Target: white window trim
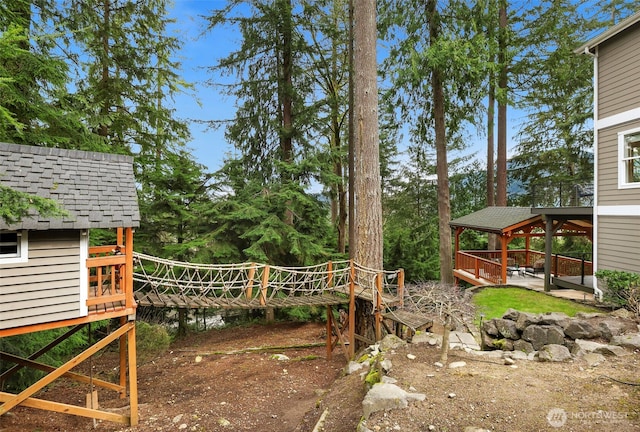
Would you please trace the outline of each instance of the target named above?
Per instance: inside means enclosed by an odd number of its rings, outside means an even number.
[[[80,289],[79,315],[83,317],[88,315],[88,308],[87,304],[88,294],[88,286],[89,272],[86,263],[89,256],[88,252],[89,246],[89,236],[87,230],[81,230],[79,242],[80,250]]]
[[[640,182],[628,183],[626,180],[627,169],[623,160],[625,157],[625,136],[636,133],[640,133],[640,128],[635,128],[629,130],[618,132],[618,189],[629,189],[640,188]]]
[[[17,233],[19,244],[19,251],[18,256],[6,256],[0,255],[0,265],[9,264],[20,263],[24,263],[28,262],[28,230],[18,230]]]

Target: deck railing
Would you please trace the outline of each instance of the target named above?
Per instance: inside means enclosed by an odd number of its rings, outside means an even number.
[[[133,306],[133,283],[127,276],[127,258],[124,246],[116,245],[105,246],[89,247],[89,255],[86,264],[89,273],[88,282],[88,295],[86,303],[89,313],[97,313],[114,311]]]
[[[502,270],[501,258],[503,253],[499,250],[474,250],[472,251],[458,251],[456,255],[456,269],[463,270],[473,274],[475,278],[482,278],[496,284],[505,283],[501,278]],[[576,258],[553,253],[551,261],[551,274],[555,276],[581,276],[593,274],[593,263],[582,258]],[[544,268],[540,267],[545,258],[545,253],[533,250],[518,249],[520,250],[508,250],[507,255],[507,266],[513,268],[523,268],[536,273],[538,268],[543,272]]]

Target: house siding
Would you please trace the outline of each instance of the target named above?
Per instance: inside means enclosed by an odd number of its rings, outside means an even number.
[[[637,23],[626,31],[598,46],[598,104],[596,116],[600,119],[624,112],[640,106],[640,76],[637,69],[640,56],[640,23]]]
[[[80,231],[29,231],[29,260],[24,263],[0,265],[0,329],[11,328],[80,317],[80,278],[81,274]]]
[[[597,238],[598,252],[598,270],[606,269],[636,272],[640,272],[640,256],[638,253],[638,244],[640,244],[640,216],[600,216]]]
[[[612,127],[603,129],[598,132],[598,150],[597,154],[598,174],[597,185],[598,189],[597,200],[597,206],[640,205],[640,188],[618,189],[618,133],[623,131],[640,128],[640,119]]]

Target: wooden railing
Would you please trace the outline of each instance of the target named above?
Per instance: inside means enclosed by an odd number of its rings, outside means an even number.
[[[121,244],[105,246],[98,246],[90,247],[86,265],[89,274],[88,283],[87,308],[90,314],[123,311],[129,311],[136,307],[133,295],[133,262],[132,233],[127,234],[131,237],[127,243],[129,249]],[[119,230],[118,239],[123,240],[123,233]]]
[[[475,278],[480,278],[485,279],[493,283],[498,284],[502,283],[501,276],[501,263],[485,257],[476,255],[472,253],[462,251],[458,251],[456,255],[456,269],[463,270],[474,275]]]
[[[467,271],[472,274],[477,278],[482,278],[496,284],[505,283],[501,279],[501,275],[502,265],[501,260],[502,252],[498,250],[486,251],[488,250],[475,250],[471,251],[458,251],[456,255],[456,269]],[[592,262],[581,259],[565,256],[553,253],[551,261],[551,274],[555,276],[568,276],[593,275],[593,266]],[[523,250],[509,250],[507,253],[508,267],[516,267],[529,269],[533,270],[535,263],[545,259],[545,255],[543,252],[521,249]]]

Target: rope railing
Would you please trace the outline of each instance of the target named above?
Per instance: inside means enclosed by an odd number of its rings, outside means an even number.
[[[294,299],[299,304],[306,298],[333,295],[348,295],[352,276],[352,266],[356,296],[370,299],[380,308],[392,298],[397,298],[402,285],[403,271],[383,271],[368,268],[348,260],[342,261],[332,261],[311,266],[297,267],[273,266],[257,263],[223,264],[199,264],[170,260],[135,252],[134,256],[135,262],[133,278],[135,283],[135,294],[140,295],[189,298],[224,306],[243,305],[247,307],[252,305],[263,306],[276,303],[283,304],[287,303],[287,299]]]

